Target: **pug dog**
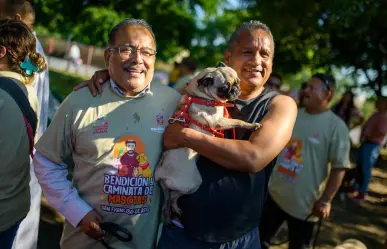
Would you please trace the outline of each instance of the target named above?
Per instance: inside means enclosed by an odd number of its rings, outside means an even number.
[[[179,215],[182,213],[177,204],[178,197],[185,195],[194,193],[202,183],[202,179],[196,165],[196,161],[198,153],[188,148],[180,148],[165,151],[155,172],[155,179],[160,185],[164,193],[164,201],[162,209],[165,223],[170,223],[170,210]],[[231,68],[222,63],[215,68],[207,68],[202,71],[195,77],[186,84],[186,93],[179,102],[179,107],[186,105],[186,98],[193,97],[210,101],[214,100],[221,103],[225,103],[237,99],[240,94],[240,81],[235,71]],[[242,128],[253,130],[260,128],[262,124],[256,123],[252,124],[236,119],[231,119],[224,117],[224,106],[215,106],[191,103],[187,110],[191,119],[201,124],[206,125],[215,130],[223,129]],[[191,123],[189,127],[196,130],[209,135],[214,135],[210,131],[204,130],[197,125]]]

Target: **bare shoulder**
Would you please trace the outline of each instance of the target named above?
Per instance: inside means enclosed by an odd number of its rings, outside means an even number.
[[[293,98],[290,97],[285,95],[279,95],[275,97],[274,98],[271,103],[269,108],[269,112],[274,115],[278,114],[281,115],[285,113],[289,116],[289,117],[298,115],[297,114],[297,105]]]
[[[296,103],[293,98],[290,97],[285,95],[279,95],[275,97],[274,97],[272,101],[271,106],[275,107],[276,108],[283,108],[281,107],[289,108],[293,108],[297,109],[297,107]]]

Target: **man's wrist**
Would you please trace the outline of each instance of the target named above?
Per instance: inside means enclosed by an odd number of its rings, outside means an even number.
[[[331,206],[331,202],[326,200],[320,199],[319,201],[322,205],[327,206]]]
[[[181,132],[179,140],[179,144],[183,147],[188,147],[188,142],[194,131],[193,129],[187,128],[183,128]]]

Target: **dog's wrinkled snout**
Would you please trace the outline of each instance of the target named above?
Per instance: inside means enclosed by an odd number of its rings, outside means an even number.
[[[238,98],[241,92],[240,86],[236,84],[234,84],[231,88],[229,92],[229,98],[230,100],[234,100]]]
[[[238,98],[240,94],[240,89],[239,85],[235,84],[234,83],[231,87],[230,85],[232,84],[228,83],[227,84],[218,89],[218,96],[222,98],[225,98],[229,100],[233,100]]]

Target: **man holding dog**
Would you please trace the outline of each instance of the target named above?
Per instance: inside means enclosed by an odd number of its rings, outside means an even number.
[[[153,173],[162,152],[162,134],[166,120],[175,111],[180,95],[171,88],[159,84],[149,87],[153,77],[156,52],[156,41],[151,28],[145,21],[136,19],[126,19],[112,29],[109,35],[109,46],[104,52],[105,62],[112,80],[103,85],[104,93],[95,98],[85,88],[70,94],[61,105],[48,129],[36,145],[36,155],[34,161],[36,174],[48,202],[66,217],[61,243],[61,249],[100,249],[105,248],[100,240],[112,247],[118,249],[128,248],[149,249],[154,247],[159,226],[160,200],[160,189],[155,183]],[[106,222],[111,222],[132,235],[132,240],[127,242],[113,236],[106,236]],[[131,164],[146,168],[151,168],[151,175],[143,173],[140,169],[137,174],[120,174],[119,170],[127,166],[128,160],[120,160],[128,154],[137,155],[129,160]],[[72,183],[66,179],[68,171],[62,160],[71,154],[75,163]]]
[[[198,191],[193,194],[181,197],[178,204],[182,211],[182,216],[174,218],[173,224],[164,225],[158,247],[160,249],[200,248],[207,249],[211,248],[238,249],[260,249],[260,242],[258,228],[264,203],[266,199],[269,179],[276,157],[288,142],[291,136],[297,113],[296,103],[289,97],[281,95],[270,89],[263,88],[271,73],[274,54],[274,40],[268,27],[259,21],[250,21],[240,26],[233,34],[228,44],[228,48],[225,52],[224,62],[236,71],[241,81],[241,88],[242,92],[234,107],[229,109],[231,116],[251,123],[260,122],[263,126],[259,130],[252,132],[240,129],[236,130],[237,139],[231,139],[231,134],[226,134],[226,139],[206,135],[192,129],[185,128],[179,124],[172,124],[167,127],[164,134],[164,148],[169,149],[183,147],[188,147],[198,152],[201,156],[198,161],[198,165],[203,181]],[[101,71],[94,75],[92,80],[81,84],[77,88],[88,85],[93,95],[101,91],[100,83],[109,78],[105,71]]]
[[[271,32],[267,26],[257,21],[250,21],[240,26],[232,35],[225,53],[224,62],[236,71],[241,81],[241,88],[242,92],[234,107],[229,109],[231,116],[251,123],[260,122],[263,126],[258,130],[253,132],[237,129],[237,139],[222,139],[206,135],[191,129],[184,128],[179,125],[172,125],[167,128],[164,135],[164,146],[168,149],[180,147],[188,147],[198,152],[201,156],[197,164],[203,179],[202,183],[198,191],[191,195],[183,196],[179,202],[182,213],[175,225],[165,225],[159,243],[158,249],[198,248],[208,249],[212,248],[239,249],[260,249],[260,243],[258,227],[267,192],[267,185],[276,157],[290,139],[297,112],[296,104],[290,97],[280,95],[271,89],[264,89],[264,85],[271,73],[274,53],[274,42]]]

